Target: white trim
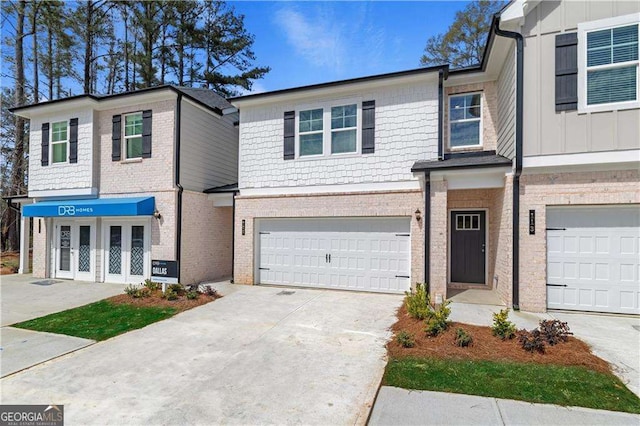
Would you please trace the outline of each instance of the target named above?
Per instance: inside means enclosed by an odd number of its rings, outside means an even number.
[[[122,114],[122,140],[124,141],[122,149],[124,151],[121,154],[122,161],[127,162],[137,162],[134,160],[142,160],[143,140],[143,129],[141,128],[141,134],[126,135],[126,118],[130,116],[139,115],[141,120],[141,126],[143,127],[144,120],[142,111],[135,111],[128,113]],[[128,140],[136,138],[140,138],[141,148],[141,152],[140,156],[136,157],[128,157]]]
[[[473,91],[472,92],[454,93],[447,96],[447,139],[448,149],[451,151],[457,151],[476,148],[482,148],[483,144],[483,126],[484,116],[483,112],[484,104],[484,91]],[[453,98],[466,96],[480,94],[480,115],[479,119],[469,119],[453,120],[454,123],[474,122],[479,121],[479,144],[473,145],[465,145],[453,147],[451,145],[451,126],[452,122],[451,117],[451,99]]]
[[[98,193],[98,189],[94,187],[90,188],[67,189],[47,190],[28,190],[28,198],[36,198],[59,197],[87,196],[96,197]]]
[[[345,184],[289,187],[257,188],[240,189],[240,196],[261,196],[284,195],[300,195],[311,194],[334,193],[361,192],[388,191],[404,191],[417,190],[421,189],[420,182],[418,179],[409,181],[388,182],[353,184]]]
[[[431,181],[446,180],[448,183],[448,189],[470,189],[493,188],[501,188],[505,186],[505,176],[513,171],[511,166],[499,166],[501,167],[481,168],[474,168],[459,170],[451,170],[435,171],[431,172]]]
[[[30,218],[21,215],[20,226],[20,250],[19,265],[18,274],[23,274],[28,273],[29,265],[29,250],[30,232],[31,234],[30,225]]]
[[[96,218],[77,218],[75,219],[54,219],[52,224],[53,230],[53,260],[52,277],[95,282],[96,270],[97,236],[97,223]],[[89,272],[82,272],[78,270],[78,261],[79,231],[80,226],[90,226],[90,268]],[[59,226],[66,226],[70,226],[71,235],[70,248],[70,271],[66,272],[58,271],[60,249],[59,244]]]
[[[640,149],[634,150],[613,151],[601,152],[593,152],[573,154],[565,154],[538,156],[524,157],[523,162],[523,168],[566,167],[568,166],[608,164],[625,163],[636,163],[640,162]]]
[[[587,68],[586,64],[587,56],[587,51],[586,34],[589,32],[636,24],[640,24],[640,13],[632,14],[597,20],[578,24],[578,113],[584,113],[606,111],[640,108],[640,59],[620,64],[613,64],[614,67],[623,66],[632,66],[635,62],[636,70],[636,100],[603,104],[587,105],[587,93],[586,80]],[[602,67],[588,67],[598,69]]]
[[[234,193],[212,193],[207,196],[208,200],[212,201],[214,207],[228,207],[233,206]]]
[[[151,246],[152,218],[129,217],[109,218],[103,217],[101,224],[102,240],[101,247],[102,257],[101,282],[117,282],[138,284],[151,276]],[[131,235],[131,226],[144,226],[144,259],[143,276],[132,276],[128,273],[130,265]],[[122,226],[121,242],[122,258],[121,270],[123,273],[119,275],[108,274],[108,252],[109,236],[108,232],[110,226]]]
[[[452,232],[451,213],[456,212],[470,212],[481,211],[485,212],[485,249],[484,253],[485,257],[485,281],[484,285],[490,288],[489,282],[489,255],[488,257],[489,249],[489,208],[453,208],[451,209],[447,209],[447,236],[448,240],[447,271],[447,285],[451,284],[451,240]],[[484,284],[472,283],[465,283],[471,285],[482,285]],[[459,284],[465,284],[464,282]]]

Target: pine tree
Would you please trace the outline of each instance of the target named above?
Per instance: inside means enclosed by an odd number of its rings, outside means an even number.
[[[488,36],[493,15],[499,11],[505,5],[503,1],[480,0],[471,2],[461,11],[457,12],[454,21],[446,32],[429,38],[420,61],[420,65],[424,66],[444,64],[448,64],[453,68],[467,67],[481,63],[487,35]]]

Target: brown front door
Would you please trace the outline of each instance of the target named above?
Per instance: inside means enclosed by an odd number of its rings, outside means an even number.
[[[483,211],[453,211],[451,215],[451,267],[450,265],[451,282],[485,284],[486,269],[486,226],[485,221],[486,213]]]

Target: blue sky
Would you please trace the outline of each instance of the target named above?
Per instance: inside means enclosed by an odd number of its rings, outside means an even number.
[[[445,31],[452,22],[457,11],[463,9],[467,2],[459,1],[394,1],[272,2],[234,1],[229,3],[240,13],[245,15],[245,28],[256,36],[254,47],[258,64],[271,66],[272,70],[265,78],[255,82],[253,92],[267,91],[337,80],[417,68],[428,37]]]
[[[239,13],[245,15],[245,29],[255,36],[254,50],[257,57],[256,64],[270,66],[271,70],[264,78],[255,82],[252,92],[260,92],[417,68],[427,39],[431,36],[445,31],[453,21],[456,12],[463,9],[469,1],[227,1]],[[81,92],[81,85],[68,79],[73,95]],[[1,66],[2,74],[10,75],[8,64],[4,60]],[[0,80],[2,85],[12,84],[12,79],[3,76]],[[29,39],[25,45],[27,56],[32,43]],[[7,23],[3,21],[2,33],[6,36],[8,28],[3,28]],[[27,75],[31,73],[30,65],[26,63]]]

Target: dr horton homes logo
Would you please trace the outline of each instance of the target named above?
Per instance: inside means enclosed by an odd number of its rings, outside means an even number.
[[[64,426],[64,405],[0,405],[0,426]]]

